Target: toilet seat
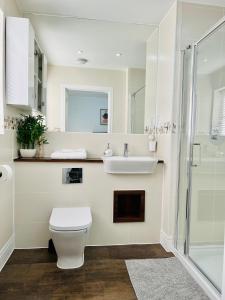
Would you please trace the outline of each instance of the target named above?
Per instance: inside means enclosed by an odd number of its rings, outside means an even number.
[[[67,208],[53,208],[49,223],[49,228],[50,230],[59,231],[79,231],[84,230],[90,227],[92,223],[91,211],[89,207],[71,207]]]

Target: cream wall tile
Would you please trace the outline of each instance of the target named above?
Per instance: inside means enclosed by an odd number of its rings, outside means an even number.
[[[158,59],[156,99],[156,109],[157,127],[166,122],[171,122],[172,118],[174,97],[174,86],[176,55],[177,21],[177,2],[175,2],[165,16],[159,25],[158,34]],[[165,167],[163,175],[163,192],[162,199],[163,203],[162,218],[162,230],[170,237],[173,233],[173,226],[175,218],[174,209],[174,204],[172,200],[172,187],[176,184],[176,180],[173,175],[174,174],[171,160],[172,156],[172,151],[171,144],[172,136],[170,132],[167,134],[162,134],[158,136],[158,143],[157,156],[161,158],[165,161]]]
[[[123,153],[124,143],[128,143],[129,153],[131,155],[150,155],[148,148],[148,136],[140,134],[106,134],[76,133],[68,133],[52,132],[48,132],[47,136],[49,144],[45,146],[45,156],[49,156],[53,151],[64,148],[85,148],[88,152],[88,157],[101,157],[103,154],[108,142],[110,143],[115,155],[122,155]]]
[[[0,239],[0,249],[2,248],[12,235],[14,230],[13,225],[14,222],[13,217],[14,190],[14,176],[9,182],[0,182],[0,226],[1,230]],[[7,164],[12,168],[14,174],[14,165],[12,160],[13,156],[13,143],[14,135],[12,131],[6,131],[4,135],[0,135],[0,164]]]
[[[14,150],[14,138],[15,132],[11,130],[6,130],[4,134],[2,135],[0,135],[0,162],[2,163],[10,161],[11,162],[13,158]]]
[[[13,199],[12,190],[12,185],[10,184],[4,184],[4,185],[0,183],[0,226],[1,230],[0,239],[0,250],[9,239],[13,233],[13,204],[12,197]]]
[[[15,237],[16,248],[35,248],[48,247],[48,241],[50,238],[50,234],[48,228],[49,224],[47,223],[32,223],[26,224],[28,223],[24,223],[20,224],[17,224],[15,230]]]
[[[43,242],[42,237],[48,238],[48,232],[42,234],[38,233],[36,241],[34,237],[29,237],[33,232],[30,228],[36,224],[47,224],[53,207],[90,206],[92,211],[93,219],[93,223],[89,240],[89,244],[96,245],[123,244],[132,243],[144,243],[159,242],[159,238],[161,219],[162,165],[158,165],[156,173],[152,175],[112,175],[104,173],[103,167],[102,163],[93,164],[85,163],[79,164],[57,163],[16,163],[16,204],[15,208],[16,228],[17,241],[15,246],[20,247],[42,246],[48,242]],[[146,221],[143,223],[113,224],[113,190],[133,190],[142,189],[146,191]],[[83,184],[67,185],[62,184],[62,167],[83,167]],[[38,228],[33,230],[40,230],[40,225]]]

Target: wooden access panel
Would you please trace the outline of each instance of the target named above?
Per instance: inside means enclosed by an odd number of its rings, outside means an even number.
[[[114,195],[113,220],[114,223],[127,222],[144,222],[145,218],[145,191],[143,190],[125,190],[121,191],[114,191]]]

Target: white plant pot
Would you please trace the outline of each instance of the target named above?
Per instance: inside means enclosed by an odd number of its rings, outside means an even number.
[[[21,157],[26,158],[31,158],[35,157],[36,153],[36,149],[20,149],[20,153]]]

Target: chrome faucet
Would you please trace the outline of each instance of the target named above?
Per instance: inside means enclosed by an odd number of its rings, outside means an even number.
[[[128,157],[128,143],[124,143],[124,157]]]

